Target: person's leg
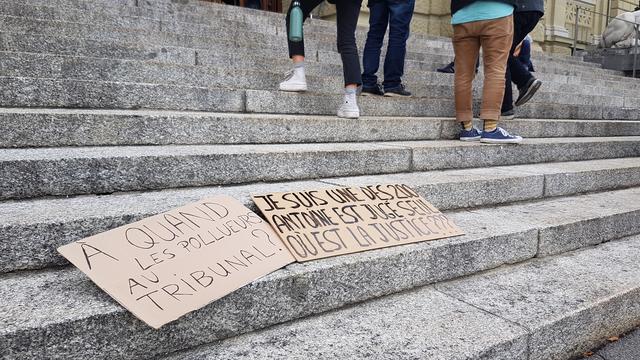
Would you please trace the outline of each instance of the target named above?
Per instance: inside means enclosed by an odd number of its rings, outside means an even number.
[[[363,71],[362,76],[363,86],[363,90],[376,88],[378,80],[377,76],[380,60],[381,50],[385,34],[387,29],[389,17],[389,12],[385,1],[376,1],[371,3],[369,17],[369,29],[363,53]]]
[[[293,0],[287,12],[285,25],[286,25],[287,36],[289,52],[289,57],[293,59],[299,61],[304,60],[305,53],[304,50],[304,40],[297,42],[293,42],[288,39],[289,34],[290,16],[291,11],[293,7]],[[298,0],[304,16],[304,21],[308,18],[311,12],[316,7],[324,0]]]
[[[389,38],[384,67],[384,84],[385,92],[390,89],[393,93],[394,89],[399,90],[397,95],[410,95],[410,93],[404,93],[399,89],[404,71],[404,67],[406,52],[406,42],[409,36],[410,30],[410,26],[415,6],[415,0],[387,0],[389,11]]]
[[[514,50],[535,27],[539,20],[542,14],[538,12],[516,12],[514,15],[514,31],[513,40],[508,59],[505,80],[505,92],[503,97],[502,112],[503,113],[513,110],[512,81],[520,89],[525,88],[534,78],[525,66],[521,64],[513,54]]]
[[[359,109],[357,105],[356,94],[357,87],[362,84],[362,81],[359,56],[355,38],[355,33],[362,0],[336,1],[337,31],[337,47],[342,59],[345,88],[345,92],[344,101],[338,110],[338,117],[355,118],[359,117]]]
[[[359,15],[362,0],[351,0],[347,1],[336,1],[337,47],[342,59],[345,86],[352,86],[356,87],[362,84],[362,80],[360,68],[360,63],[355,36],[355,32]]]
[[[535,93],[543,82],[536,79],[530,72],[527,66],[523,64],[511,53],[508,61],[508,65],[512,81],[518,87],[519,95],[515,102],[515,106],[520,106],[527,102]],[[514,30],[514,35],[518,38],[514,38],[514,48],[534,29],[542,15],[540,12],[520,12],[518,17],[519,23]],[[516,39],[519,43],[515,43]]]
[[[479,53],[480,45],[480,39],[477,32],[479,22],[472,22],[453,26],[454,32],[452,41],[455,55],[455,65],[454,88],[455,100],[456,118],[462,125],[461,140],[475,138],[478,136],[466,136],[465,131],[472,131],[473,109],[473,102],[472,83],[475,76],[475,64]]]
[[[288,72],[285,80],[279,84],[279,89],[283,91],[306,91],[307,89],[306,78],[304,70],[304,40],[297,42],[293,42],[288,39],[290,16],[291,9],[293,8],[293,1],[287,13],[286,20],[287,39],[288,41],[289,55],[292,60],[294,67],[290,72]],[[305,21],[309,16],[310,12],[323,1],[321,0],[299,0],[301,9],[302,9]]]
[[[484,76],[483,93],[480,117],[484,123],[481,142],[519,142],[523,138],[510,135],[505,131],[496,127],[501,114],[501,107],[504,91],[504,83],[506,68],[506,63],[511,49],[513,34],[513,17],[509,16],[493,20],[484,21],[481,31],[481,37],[484,71]]]
[[[528,71],[526,67],[521,64],[513,53],[516,48],[535,27],[537,24],[542,14],[538,12],[519,12],[514,14],[514,35],[513,42],[509,58],[509,69],[510,67],[512,81],[521,89],[532,76]]]

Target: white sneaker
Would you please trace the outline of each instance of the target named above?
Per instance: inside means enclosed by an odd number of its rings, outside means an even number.
[[[286,73],[286,77],[284,81],[279,84],[279,90],[283,91],[300,92],[307,91],[307,86],[304,68],[294,68]]]
[[[357,103],[355,94],[350,95],[345,95],[344,100],[342,104],[339,108],[337,112],[337,116],[342,118],[346,118],[355,119],[359,118],[360,112]]]

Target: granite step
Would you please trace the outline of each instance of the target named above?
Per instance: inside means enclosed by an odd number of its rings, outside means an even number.
[[[273,72],[288,70],[291,66],[289,60],[280,56],[274,57],[271,51],[257,48],[252,54],[235,53],[236,47],[218,47],[218,51],[136,44],[119,44],[112,41],[79,41],[74,38],[0,33],[0,50],[10,52],[45,53],[55,55],[90,57],[125,60],[153,60],[153,62],[183,65],[218,66],[222,63],[232,64],[231,67],[246,70]],[[592,79],[556,74],[545,74],[539,72],[535,74],[545,82],[544,90],[567,86],[571,88],[562,88],[558,91],[573,92],[577,91],[594,94],[637,97],[640,90],[640,83],[621,83],[617,81],[602,80],[595,86]],[[423,87],[428,84],[451,85],[453,80],[451,74],[442,74],[434,71],[435,64],[409,60],[405,63],[407,72],[405,79],[416,79],[417,85]],[[316,75],[342,75],[341,63],[322,63],[307,58],[307,73],[312,77]],[[273,80],[275,84],[282,79],[282,73],[279,78]],[[481,84],[477,81],[476,86]]]
[[[4,88],[0,96],[0,104],[4,107],[72,108],[105,109],[158,109],[163,110],[289,114],[334,115],[342,99],[339,88],[334,88],[335,93],[289,93],[271,90],[239,90],[226,88],[186,86],[182,85],[35,78],[19,77],[0,77],[0,87]],[[610,97],[564,93],[542,93],[536,99],[518,109],[518,116],[524,118],[593,119],[611,119],[634,120],[640,119],[634,98]],[[373,97],[362,97],[358,100],[362,116],[439,117],[453,116],[454,108],[450,85],[427,86],[433,97],[399,98],[386,98],[382,101]],[[479,109],[479,99],[476,99],[476,109]],[[604,101],[610,106],[597,104]]]
[[[383,183],[405,183],[409,185],[441,210],[482,207],[554,197],[640,186],[640,158],[599,160],[493,167],[474,169],[436,171],[319,179],[312,181],[304,181],[219,187],[206,187],[183,189],[174,189],[150,192],[79,196],[70,198],[54,198],[0,202],[0,243],[7,244],[0,253],[0,273],[28,269],[38,269],[54,266],[66,265],[67,261],[55,251],[57,247],[103,231],[135,221],[212,195],[223,194],[233,196],[257,212],[249,194],[321,188],[329,186],[360,186]],[[568,241],[563,249],[575,248],[583,240]],[[552,252],[541,250],[541,255]],[[628,227],[617,230],[628,231]]]
[[[640,119],[640,113],[629,105],[633,105],[625,99],[620,104],[620,99],[611,97],[610,102],[616,106],[601,106],[597,96],[585,96],[592,101],[588,104],[581,100],[585,95],[562,93],[545,94],[541,92],[537,99],[517,108],[517,115],[522,118],[573,119],[584,119],[595,120],[606,119],[633,120]],[[306,93],[294,93],[266,90],[246,90],[246,111],[250,113],[308,114],[319,115],[334,115],[342,99],[337,93],[341,90],[336,89],[335,93],[330,95],[310,92]],[[381,102],[379,97],[359,97],[358,102],[362,116],[441,117],[453,116],[455,112],[453,98],[449,96],[445,96],[438,99],[418,98],[393,98]],[[433,91],[439,91],[438,95],[445,94],[452,89],[444,85],[433,86]],[[475,98],[475,106],[476,112],[479,108],[479,99]]]
[[[223,63],[239,68],[258,70],[283,71],[290,68],[290,61],[279,52],[266,48],[243,49],[232,45],[216,45],[216,50],[175,46],[151,45],[143,43],[128,43],[110,39],[94,40],[61,36],[54,34],[41,35],[0,32],[0,51],[51,54],[126,60],[149,60],[186,65],[203,65],[218,66]],[[625,88],[636,93],[640,90],[640,85],[633,82],[626,82],[623,78],[614,80],[606,80],[599,86],[594,86],[592,80],[578,77],[551,73],[545,74],[538,72],[536,76],[544,76],[544,80],[565,83],[574,83],[598,89],[608,90],[607,87],[621,87],[618,80],[625,82]],[[441,83],[451,84],[453,78],[448,74],[435,73],[435,69],[439,66],[439,62],[427,62],[407,59],[405,66],[408,78],[422,71],[422,76],[428,76]],[[342,75],[342,68],[339,59],[331,54],[329,63],[317,62],[317,54],[307,58],[308,73]],[[441,57],[436,61],[449,61]],[[616,91],[624,93],[623,88]]]
[[[210,24],[213,19],[223,19],[241,22],[247,22],[267,24],[278,26],[282,26],[283,16],[278,14],[237,7],[230,8],[223,5],[204,3],[194,8],[192,3],[187,4],[171,2],[167,2],[119,1],[101,2],[97,5],[90,2],[66,1],[56,1],[55,7],[51,9],[51,2],[43,0],[28,0],[21,3],[31,6],[38,6],[43,14],[43,18],[47,19],[47,11],[55,12],[57,8],[66,11],[90,10],[89,14],[96,13],[103,15],[130,16],[141,16],[161,20],[166,18],[175,19],[181,22]],[[600,67],[599,65],[582,61],[582,57],[537,53],[536,58],[595,67]],[[335,22],[315,19],[309,19],[304,27],[311,32],[324,31],[331,34],[335,33]],[[414,33],[410,37],[419,40],[437,40],[443,43],[447,47],[451,47],[450,38]],[[358,26],[358,32],[365,32],[369,29],[365,26]],[[16,7],[15,3],[9,1],[7,6]]]
[[[23,149],[5,149],[0,154],[0,200],[28,198],[43,196],[61,196],[87,194],[102,194],[123,191],[153,190],[182,187],[237,184],[264,181],[298,180],[323,177],[348,176],[520,164],[601,159],[640,156],[640,137],[623,137],[577,138],[534,138],[517,145],[488,145],[450,140],[354,143],[211,145],[127,146]]]
[[[286,43],[285,34],[274,35],[257,32],[248,32],[242,24],[235,28],[230,28],[224,24],[218,24],[219,28],[212,28],[208,31],[200,31],[196,28],[186,25],[177,29],[172,29],[175,25],[165,25],[166,29],[162,28],[161,22],[153,22],[155,28],[142,30],[134,28],[124,28],[116,24],[98,23],[80,23],[55,21],[7,16],[1,16],[0,30],[14,33],[45,34],[54,33],[72,37],[79,37],[93,39],[109,39],[130,42],[144,42],[157,45],[189,46],[210,49],[218,45],[231,45],[244,49],[267,48],[273,49],[274,54],[282,54],[286,49]],[[438,47],[442,45],[420,40],[414,44],[410,42],[407,55],[408,59],[432,62],[439,64],[449,62],[453,55],[453,49]],[[610,79],[624,78],[620,72],[576,65],[569,67],[559,63],[539,59],[536,63],[538,71],[549,71],[561,74],[581,74],[585,76],[603,75]],[[316,50],[321,51],[318,55],[325,61],[340,62],[340,57],[336,51],[335,36],[322,33],[308,33],[306,40],[307,53],[313,54]],[[360,51],[364,45],[365,36],[361,35],[359,39]],[[222,37],[217,36],[222,30],[227,36]],[[146,19],[133,21],[136,25],[142,26],[139,22]]]
[[[354,306],[233,338],[163,358],[168,359],[277,359],[281,358],[300,359],[347,358],[406,359],[423,358],[448,360],[459,359],[498,359],[555,360],[576,358],[594,346],[603,344],[608,334],[631,330],[640,324],[640,269],[636,266],[640,258],[640,237],[635,236],[557,257],[533,260],[453,281],[445,282],[386,297]]]
[[[229,58],[216,61],[207,61],[208,54],[198,54],[198,65],[188,64],[182,65],[150,61],[120,60],[73,56],[63,56],[18,52],[0,52],[0,65],[4,76],[68,80],[124,82],[154,84],[167,84],[204,87],[229,87],[243,89],[275,89],[291,65],[288,59],[256,58],[253,64],[244,61],[238,64],[234,62],[238,54]],[[579,104],[591,104],[596,101],[605,106],[622,107],[626,101],[629,105],[636,104],[640,108],[640,90],[631,90],[620,91],[599,86],[555,82],[554,76],[543,76],[543,80],[552,80],[539,91],[546,94],[554,90],[559,93],[534,97],[533,102],[557,102]],[[405,83],[416,97],[453,97],[453,88],[452,77],[445,78],[444,85],[440,80],[441,76],[434,76],[435,72],[410,72],[405,77]],[[340,65],[334,65],[331,73],[324,72],[328,66],[310,67],[308,79],[311,91],[316,92],[327,93],[343,87],[342,69]],[[477,82],[475,87],[477,98],[481,95],[481,82]],[[437,87],[429,81],[437,77]],[[232,64],[224,68],[219,64]]]
[[[192,145],[215,144],[261,144],[354,142],[429,140],[452,140],[458,138],[459,124],[451,118],[397,117],[362,117],[357,120],[340,118],[333,116],[193,112],[138,110],[99,110],[0,108],[0,128],[11,129],[0,134],[0,148],[132,145]],[[509,130],[526,138],[583,137],[640,136],[640,121],[600,120],[532,119],[515,119],[501,123]],[[477,122],[476,127],[482,128],[481,122]]]
[[[163,20],[177,21],[182,23],[207,25],[216,24],[218,20],[231,20],[252,26],[253,24],[271,25],[281,29],[284,17],[281,15],[243,9],[239,10],[217,5],[201,7],[195,12],[185,11],[185,6],[180,6],[179,12],[173,9],[167,11],[155,6],[144,6],[153,4],[144,4],[136,3],[124,5],[120,3],[108,3],[102,2],[99,6],[93,7],[88,13],[86,4],[80,8],[72,6],[77,4],[62,3],[52,7],[50,2],[36,1],[32,2],[28,1],[23,3],[7,2],[0,2],[0,13],[15,16],[24,16],[41,19],[83,22],[103,22],[107,21],[120,22],[124,16],[143,17],[162,21]],[[305,24],[306,30],[311,33],[323,31],[331,34],[335,32],[335,23],[327,21],[312,19]],[[578,65],[598,68],[597,64],[587,63],[573,57],[536,54],[536,58],[557,61],[568,62]],[[440,41],[442,47],[451,47],[449,38],[431,36],[413,33],[410,41]],[[368,30],[366,26],[359,26],[358,33],[363,34]],[[264,28],[260,31],[268,31],[272,28]]]
[[[0,305],[0,319],[9,326],[0,330],[0,343],[8,356],[15,358],[61,357],[66,358],[129,358],[152,357],[239,335],[243,333],[433,283],[473,274],[508,264],[518,263],[539,255],[539,249],[565,245],[568,239],[579,239],[590,245],[614,239],[615,232],[603,232],[604,238],[593,239],[584,236],[598,231],[604,225],[614,228],[625,227],[635,232],[640,201],[640,188],[623,190],[468,211],[448,212],[448,216],[468,233],[464,236],[396,247],[291,265],[259,280],[159,330],[154,330],[134,318],[75,269],[63,269],[16,272],[0,276],[0,293],[5,300]],[[550,267],[556,274],[577,271],[555,279],[562,288],[544,293],[549,297],[575,289],[572,282],[578,275],[582,286],[606,288],[617,281],[629,285],[629,280],[637,277],[637,247],[620,247],[622,257],[608,250],[603,258],[581,258],[579,262]],[[521,274],[520,266],[531,276],[543,276],[545,267],[525,264],[508,268],[511,274]],[[585,276],[590,275],[589,266],[597,267],[598,280],[586,281]],[[441,291],[454,292],[455,284],[440,284]],[[609,292],[601,293],[597,303],[608,304]],[[430,306],[431,310],[417,313],[434,313],[440,306]],[[505,271],[499,270],[479,277],[494,276]],[[614,311],[609,319],[619,320],[618,313]],[[621,266],[628,272],[624,275],[617,272]],[[558,261],[551,258],[533,264]],[[557,259],[569,259],[576,255],[570,254]],[[631,296],[637,301],[637,294],[624,291]],[[483,327],[483,334],[495,333]],[[447,323],[454,324],[459,322],[446,318]],[[574,309],[575,302],[564,303]],[[105,334],[109,334],[109,341],[103,341]],[[366,309],[366,305],[361,303],[357,308]],[[598,249],[606,249],[616,242]],[[358,277],[357,287],[352,281]],[[593,304],[590,300],[581,306]],[[573,208],[581,211],[566,211]]]

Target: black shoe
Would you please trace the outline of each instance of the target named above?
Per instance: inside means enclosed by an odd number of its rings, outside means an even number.
[[[508,110],[501,113],[500,120],[511,120],[515,118],[515,113],[513,109],[509,110]]]
[[[373,87],[363,87],[361,91],[361,95],[363,96],[367,96],[374,95],[382,96],[385,94],[382,85],[378,84],[377,84]]]
[[[523,88],[519,89],[519,96],[514,104],[517,106],[521,106],[530,100],[540,87],[542,85],[542,81],[533,77],[532,77]]]
[[[410,97],[412,94],[408,91],[405,88],[403,84],[401,84],[396,87],[390,89],[386,89],[384,92],[384,96],[391,97]]]
[[[451,62],[445,66],[437,69],[437,72],[444,73],[455,73],[454,62]]]

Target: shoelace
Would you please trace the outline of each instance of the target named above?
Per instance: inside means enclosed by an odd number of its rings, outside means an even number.
[[[502,128],[498,128],[498,130],[503,136],[507,137],[511,137],[513,136],[509,134],[506,130]]]

